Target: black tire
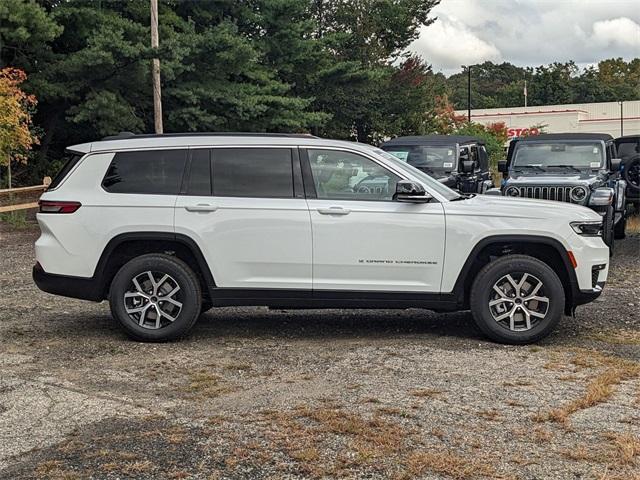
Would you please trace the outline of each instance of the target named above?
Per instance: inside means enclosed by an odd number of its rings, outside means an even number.
[[[187,333],[199,317],[202,300],[201,287],[196,275],[186,263],[172,256],[161,254],[147,254],[135,258],[125,264],[116,274],[111,284],[109,298],[112,316],[132,339],[147,342],[162,342],[176,339]],[[134,279],[144,276],[145,272],[152,272],[158,282],[160,276],[169,275],[169,279],[162,284],[158,283],[158,289],[179,286],[178,292],[172,298],[180,303],[181,307],[172,321],[160,314],[161,327],[157,328],[149,324],[158,318],[157,312],[159,308],[177,308],[170,305],[162,307],[163,300],[162,292],[146,300],[137,297],[137,290],[134,286]],[[141,325],[128,314],[124,296],[128,292],[136,297],[135,301],[140,301],[145,307],[152,300],[157,301],[158,308],[152,304],[149,309],[151,320],[141,319],[145,325]],[[142,286],[150,283],[143,284],[138,279],[138,284]]]
[[[609,252],[611,258],[614,252],[615,243],[614,228],[614,210],[613,206],[609,206],[603,218],[603,240],[605,244],[609,247]]]
[[[623,211],[623,216],[615,226],[614,229],[614,239],[618,240],[619,239],[624,239],[626,236],[626,228],[627,220],[626,211]]]
[[[563,315],[565,304],[565,295],[563,286],[557,274],[545,263],[533,257],[525,255],[508,255],[499,258],[483,267],[477,275],[472,285],[470,300],[470,305],[473,317],[480,330],[488,337],[497,342],[517,345],[535,342],[549,335],[557,325]],[[527,288],[530,279],[532,284],[536,279],[543,283],[539,291],[548,299],[543,318],[531,319],[531,329],[511,330],[510,326],[496,320],[489,304],[496,295],[493,287],[508,275],[515,279],[522,280],[524,274],[528,274],[522,288]],[[517,296],[514,298],[507,310],[516,309]],[[518,309],[514,314],[524,318],[524,314]],[[532,305],[530,301],[519,305]]]
[[[627,183],[627,187],[631,190],[636,192],[640,191],[640,155],[636,155],[636,156],[629,158],[624,161],[624,178]]]

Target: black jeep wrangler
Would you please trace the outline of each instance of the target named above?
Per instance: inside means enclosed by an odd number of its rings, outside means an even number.
[[[489,169],[489,158],[483,141],[477,138],[468,136],[428,135],[426,136],[413,136],[399,137],[383,143],[381,148],[418,169],[435,178],[450,188],[456,189],[463,193],[483,193],[493,186]]]
[[[633,136],[626,136],[615,139],[617,151],[617,155],[622,161],[621,175],[627,183],[626,194],[626,200],[628,204],[634,204],[636,212],[640,212],[640,134]]]
[[[508,147],[507,160],[498,162],[498,168],[503,174],[501,193],[507,196],[563,201],[590,207],[603,216],[603,239],[613,252],[614,239],[624,238],[626,225],[625,194],[626,183],[620,176],[621,160],[616,157],[616,149],[613,137],[606,134],[568,133],[566,134],[546,134],[514,139]]]

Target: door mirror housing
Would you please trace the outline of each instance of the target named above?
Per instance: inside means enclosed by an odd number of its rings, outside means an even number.
[[[616,172],[620,171],[622,163],[622,159],[618,158],[612,158],[611,161],[611,169],[610,167],[611,172]]]
[[[498,171],[502,173],[506,173],[508,172],[507,161],[505,160],[502,160],[498,161]]]
[[[462,172],[465,173],[469,173],[473,172],[474,168],[474,162],[470,160],[465,160],[463,161],[462,162]]]
[[[396,187],[396,192],[393,199],[399,202],[416,203],[427,203],[432,200],[433,197],[427,193],[422,185],[412,181],[402,180],[397,182]]]

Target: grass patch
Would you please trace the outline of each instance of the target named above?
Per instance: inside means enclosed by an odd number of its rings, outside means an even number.
[[[640,345],[640,332],[631,330],[613,330],[615,331],[600,332],[589,335],[589,338],[610,344],[617,345]]]
[[[411,391],[410,394],[411,396],[423,398],[436,398],[445,392],[437,389],[431,388],[421,388]]]
[[[635,215],[629,216],[627,220],[626,230],[628,234],[629,233],[640,234],[640,215],[636,214]]]
[[[637,378],[640,374],[640,364],[616,357],[606,356],[597,352],[581,351],[574,356],[570,363],[578,367],[604,367],[603,371],[590,379],[583,395],[561,406],[535,415],[532,420],[539,422],[550,421],[561,423],[568,427],[569,416],[578,411],[592,407],[608,400],[614,393],[617,387],[621,382]]]
[[[224,382],[222,378],[218,375],[213,374],[205,370],[201,370],[189,375],[189,383],[185,390],[190,393],[201,396],[213,398],[217,397],[223,394],[231,392],[235,390],[234,388]]]
[[[458,480],[487,477],[493,478],[496,474],[495,468],[491,465],[481,460],[476,456],[462,456],[452,451],[440,452],[423,451],[411,454],[407,460],[407,465],[408,473],[413,477],[421,476],[428,472],[439,474]]]

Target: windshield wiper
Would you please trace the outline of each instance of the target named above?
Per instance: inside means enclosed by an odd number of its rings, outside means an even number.
[[[545,172],[546,170],[539,165],[534,165],[530,164],[532,165],[527,165],[517,166],[520,167],[520,170],[514,170],[517,171],[522,171],[522,168],[530,168],[535,169],[539,171]]]
[[[578,168],[574,166],[570,165],[561,164],[559,165],[549,165],[546,167],[553,168],[566,168],[570,169],[579,173],[581,173],[581,170]]]

